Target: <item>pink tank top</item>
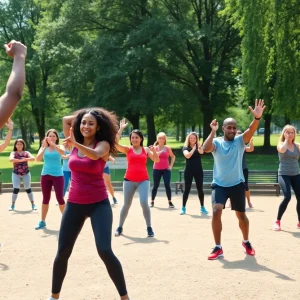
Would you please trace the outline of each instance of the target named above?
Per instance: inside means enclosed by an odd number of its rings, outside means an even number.
[[[169,165],[169,151],[168,147],[165,147],[164,150],[159,156],[160,161],[159,162],[155,162],[153,166],[153,169],[160,170],[168,169]],[[155,147],[156,151],[159,151],[159,147],[157,146]]]
[[[148,156],[143,146],[141,154],[135,154],[132,147],[131,146],[126,156],[127,157],[128,165],[124,178],[130,181],[136,182],[140,182],[145,180],[149,180],[148,172],[146,167]]]
[[[99,202],[104,200],[108,198],[106,187],[103,178],[103,171],[106,163],[101,157],[97,160],[93,160],[87,157],[78,157],[78,149],[74,148],[71,154],[69,161],[69,167],[71,171],[71,181],[68,201],[73,203],[82,204],[89,204]]]

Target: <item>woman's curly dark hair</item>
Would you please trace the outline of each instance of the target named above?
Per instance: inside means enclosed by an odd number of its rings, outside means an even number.
[[[96,120],[97,124],[101,128],[96,133],[95,138],[97,142],[103,141],[107,141],[110,146],[110,153],[115,154],[117,151],[115,145],[115,141],[118,130],[118,121],[115,113],[106,110],[102,108],[98,108],[94,107],[95,108],[87,108],[81,109],[75,112],[74,113],[75,117],[72,124],[73,131],[75,139],[78,143],[83,144],[84,138],[80,131],[80,126],[82,119],[85,114],[90,114],[94,116]]]

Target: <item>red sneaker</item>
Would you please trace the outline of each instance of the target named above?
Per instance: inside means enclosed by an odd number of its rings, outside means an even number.
[[[247,254],[251,256],[254,256],[255,255],[255,251],[253,247],[251,245],[249,241],[245,243],[243,241],[242,245],[245,249]]]
[[[223,254],[223,249],[218,247],[215,247],[211,253],[208,257],[208,260],[215,260],[220,257],[221,257],[225,256]]]
[[[280,231],[281,229],[281,227],[280,220],[279,220],[275,221],[275,223],[273,225],[273,230],[276,231]]]

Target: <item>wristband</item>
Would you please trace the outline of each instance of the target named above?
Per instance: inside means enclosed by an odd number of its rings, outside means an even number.
[[[260,120],[261,118],[262,117],[257,118],[256,116],[255,119],[256,120]]]

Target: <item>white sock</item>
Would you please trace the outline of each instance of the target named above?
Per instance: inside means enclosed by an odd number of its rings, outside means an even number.
[[[218,245],[215,246],[219,248],[220,248],[221,250],[222,246],[218,244]]]
[[[249,242],[249,240],[243,240],[244,244],[245,243]]]

